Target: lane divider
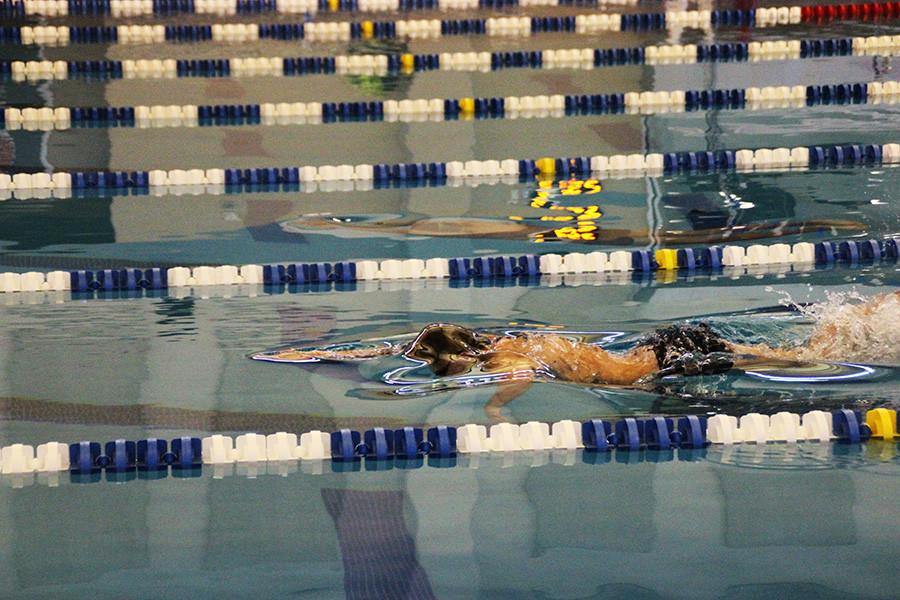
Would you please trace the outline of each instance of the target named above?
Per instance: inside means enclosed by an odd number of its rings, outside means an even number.
[[[274,13],[281,14],[303,14],[314,15],[320,12],[387,12],[434,10],[498,9],[507,7],[636,5],[638,0],[291,0],[3,0],[0,4],[0,15],[21,17],[31,15],[54,16],[76,15],[126,17],[154,15],[203,14],[225,15]]]
[[[828,267],[837,264],[857,265],[896,261],[900,252],[900,237],[878,239],[762,244],[754,244],[746,247],[733,245],[671,249],[578,253],[446,258],[343,261],[332,263],[303,263],[259,264],[158,268],[133,268],[39,272],[0,272],[0,293],[51,291],[79,292],[157,290],[186,287],[246,285],[285,286],[386,280],[427,279],[469,280],[537,278],[547,275],[623,272],[651,273],[656,271],[719,272],[723,269],[773,265],[796,266],[814,265]]]
[[[601,2],[594,0],[23,0],[17,1],[3,0],[0,4],[0,14],[7,17],[76,15],[126,17],[157,15],[200,14],[232,15],[241,14],[299,14],[314,15],[319,11],[369,12],[431,10],[465,10],[539,6],[596,6],[604,4],[637,4],[633,1]],[[592,32],[663,29],[667,27],[713,28],[726,26],[761,27],[796,23],[888,19],[900,16],[900,2],[869,2],[860,4],[797,6],[786,6],[754,9],[698,10],[627,14],[597,14],[583,15],[582,27]],[[495,30],[506,30],[506,35],[527,34],[551,27],[559,31],[575,31],[573,17],[536,17],[538,25],[521,24],[522,17],[505,17],[493,18]]]
[[[710,445],[700,448],[677,447],[669,450],[644,449],[637,451],[606,451],[555,449],[539,451],[476,453],[461,453],[445,458],[435,455],[424,455],[414,459],[396,458],[387,460],[329,461],[312,459],[287,461],[240,462],[183,468],[179,467],[151,470],[143,468],[121,471],[107,469],[86,473],[75,471],[40,471],[33,473],[0,474],[0,482],[14,489],[20,489],[35,483],[51,488],[69,484],[78,485],[105,481],[114,485],[134,480],[155,480],[209,477],[213,479],[222,479],[236,475],[253,481],[267,475],[285,478],[299,472],[308,475],[321,475],[327,472],[354,473],[395,469],[446,468],[477,469],[494,465],[506,468],[517,466],[535,468],[551,464],[561,467],[573,467],[580,463],[592,465],[684,462],[695,463],[705,461],[721,465],[756,468],[831,468],[831,464],[841,465],[852,459],[857,464],[865,464],[871,460],[885,462],[897,456],[898,446],[891,443],[855,444],[826,443]]]
[[[795,24],[801,21],[800,6],[754,10],[692,11],[646,14],[586,14],[563,17],[493,17],[478,19],[430,19],[347,22],[254,23],[187,25],[47,26],[0,27],[0,43],[28,45],[59,45],[92,43],[115,44],[177,43],[211,41],[245,42],[263,39],[320,41],[331,42],[359,39],[437,39],[445,36],[474,35],[501,36],[526,36],[548,32],[567,32],[579,34],[592,34],[611,31],[638,31],[664,29],[668,25],[706,28],[732,26],[763,26],[781,24]],[[891,9],[878,14],[885,18],[896,17]],[[770,20],[767,15],[782,15],[783,19],[777,16]]]
[[[437,278],[356,280],[348,282],[333,280],[319,282],[270,284],[239,284],[209,285],[204,282],[181,286],[175,286],[156,289],[147,288],[106,290],[102,289],[74,292],[70,290],[43,290],[25,290],[28,285],[34,286],[38,279],[27,279],[24,272],[19,280],[21,293],[0,293],[0,304],[7,306],[29,304],[59,304],[71,301],[100,300],[120,300],[165,297],[205,299],[218,298],[273,296],[288,294],[347,292],[372,293],[404,291],[421,289],[444,290],[502,287],[594,287],[632,285],[647,287],[677,284],[702,284],[723,279],[735,281],[750,278],[755,285],[770,277],[782,284],[788,276],[803,276],[812,272],[844,276],[846,271],[878,265],[874,260],[863,260],[855,263],[839,261],[831,263],[802,262],[757,264],[696,269],[684,268],[672,269],[588,272],[565,272],[578,270],[580,261],[590,263],[590,258],[581,253],[562,254],[562,272],[534,276],[500,277],[485,277],[466,279]],[[893,264],[894,259],[884,258],[885,264]]]
[[[637,4],[633,1],[611,3],[594,0],[532,0],[525,2],[504,0],[220,0],[25,0],[21,2],[0,2],[0,15],[12,16],[56,16],[77,15],[127,17],[156,15],[165,16],[184,14],[215,14],[220,16],[242,14],[303,14],[311,16],[320,11],[361,13],[370,12],[405,12],[421,10],[455,11],[540,6],[596,6],[610,4]],[[604,17],[601,21],[606,29],[663,29],[667,22],[691,27],[740,26],[764,26],[785,23],[799,23],[805,18],[799,6],[786,6],[760,10],[709,10],[673,11],[650,13],[588,15]],[[836,12],[833,19],[850,20],[892,18],[897,10],[892,2],[870,3],[870,9],[864,14],[859,11]],[[493,21],[503,23],[517,21],[523,17],[495,17]],[[535,17],[535,18],[566,20],[575,16]],[[828,11],[822,11],[822,18],[827,18]],[[804,20],[815,20],[814,14]]]
[[[819,105],[844,104],[889,103],[900,101],[900,81],[799,86],[776,86],[727,89],[617,93],[586,95],[517,96],[482,98],[420,99],[347,102],[270,103],[238,105],[171,105],[100,107],[9,107],[0,112],[0,128],[45,131],[84,127],[140,128],[255,125],[266,125],[416,121],[442,121],[462,119],[503,119],[590,116],[613,114],[649,114],[717,109],[735,110],[768,108],[774,104],[796,108]]]
[[[802,147],[683,152],[528,159],[480,160],[419,163],[336,165],[285,167],[186,169],[139,171],[96,171],[17,173],[0,173],[0,192],[45,190],[70,194],[72,190],[95,190],[122,189],[134,194],[149,193],[152,188],[188,186],[197,189],[204,186],[230,186],[234,192],[255,191],[256,186],[273,186],[307,184],[311,182],[366,181],[378,188],[398,185],[447,185],[461,179],[503,177],[531,179],[536,176],[617,175],[632,177],[688,172],[712,172],[850,166],[865,164],[890,164],[900,162],[900,143],[882,144],[844,144]]]
[[[0,29],[0,42],[27,45],[35,44],[58,45],[90,43],[118,44],[140,44],[170,42],[180,43],[209,41],[232,42],[253,42],[263,39],[292,41],[299,40],[329,42],[348,41],[356,39],[438,39],[444,36],[474,35],[501,36],[528,36],[549,31],[563,31],[575,33],[588,33],[584,24],[593,16],[581,15],[559,19],[519,17],[454,20],[425,19],[350,23],[346,22],[321,22],[258,24],[251,23],[196,25],[131,25],[70,27],[66,26],[10,27]],[[609,18],[604,18],[604,30],[609,30]]]
[[[8,183],[10,187],[0,188],[0,200],[14,198],[21,200],[57,198],[111,198],[129,195],[134,196],[150,195],[156,197],[168,196],[227,195],[250,193],[254,194],[293,193],[313,194],[339,192],[366,192],[381,189],[405,189],[421,187],[477,187],[491,185],[516,185],[534,179],[517,175],[493,175],[489,174],[462,176],[458,175],[434,180],[423,179],[357,180],[317,180],[289,183],[263,183],[209,184],[169,183],[152,187],[112,187],[54,188],[16,187],[13,179],[7,180],[0,175],[0,185]],[[593,172],[589,175],[609,180],[664,177],[710,173],[709,155],[694,162],[687,158],[683,169],[664,172],[652,169],[640,170],[618,169],[623,163],[627,166],[630,155],[616,155],[607,158],[606,170]],[[899,162],[892,158],[876,163],[867,159],[857,164],[849,164],[854,155],[850,150],[850,157],[845,151],[843,163],[835,162],[834,155],[824,157],[824,162],[806,166],[786,164],[744,164],[733,169],[737,173],[760,172],[803,172],[873,166],[877,164],[885,168],[893,168]],[[794,158],[800,160],[804,154],[795,154]],[[618,156],[624,156],[626,162],[622,163]],[[724,166],[717,171],[723,172]]]
[[[344,75],[387,75],[442,70],[487,72],[512,68],[589,70],[597,68],[646,64],[655,65],[717,62],[791,60],[838,56],[875,56],[900,54],[900,35],[733,43],[669,45],[623,48],[598,48],[548,49],[533,51],[472,52],[420,54],[371,54],[303,57],[265,57],[206,59],[164,59],[69,61],[0,61],[0,76],[17,81],[67,79],[121,79],[213,77],[296,76],[331,74]]]
[[[135,441],[120,439],[107,442],[84,441],[71,444],[48,442],[37,446],[14,444],[0,448],[0,475],[72,472],[75,482],[98,481],[102,472],[120,481],[138,477],[155,479],[166,477],[171,469],[172,476],[191,476],[191,471],[230,465],[256,465],[332,461],[334,470],[355,470],[364,462],[367,468],[392,465],[418,467],[425,458],[453,459],[461,455],[490,455],[511,453],[584,452],[587,456],[613,452],[668,451],[705,448],[710,445],[828,443],[859,444],[875,438],[890,442],[898,439],[897,411],[879,407],[865,412],[847,409],[831,411],[812,410],[803,414],[780,412],[771,416],[752,412],[738,417],[728,415],[636,418],[628,417],[615,421],[596,419],[580,422],[565,419],[551,424],[535,421],[522,424],[501,423],[488,427],[480,425],[386,428],[376,427],[362,432],[348,429],[331,432],[312,431],[301,434],[282,432],[267,435],[248,433],[237,436],[180,437],[170,440],[150,438]]]

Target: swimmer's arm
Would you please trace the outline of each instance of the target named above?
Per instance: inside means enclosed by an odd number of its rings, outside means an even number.
[[[485,414],[492,423],[503,423],[509,421],[502,415],[502,410],[507,404],[521,395],[530,388],[533,380],[529,378],[510,381],[499,385],[496,391],[484,407]]]
[[[487,373],[503,374],[509,379],[499,384],[496,391],[484,407],[485,413],[492,423],[509,422],[502,414],[503,407],[525,392],[531,385],[541,365],[531,358],[521,353],[505,350],[494,350],[483,355],[482,370]]]
[[[799,358],[798,353],[795,349],[789,348],[777,348],[762,344],[744,345],[729,342],[731,352],[736,355],[734,361],[735,366],[739,367],[758,363],[762,359],[771,359],[794,360]]]
[[[735,365],[740,366],[756,357],[760,359],[776,359],[794,361],[825,359],[833,359],[840,356],[843,332],[833,321],[817,323],[812,333],[803,344],[784,347],[771,347],[765,344],[745,345],[730,343],[731,351],[737,354],[748,355],[738,359]],[[900,301],[900,291],[875,295],[858,305],[854,305],[847,311],[855,323],[863,325],[874,316],[876,312],[882,309],[886,303]]]
[[[368,360],[398,354],[404,350],[403,346],[386,345],[382,347],[373,348],[369,347],[337,350],[303,350],[292,348],[288,348],[280,351],[263,353],[252,357],[264,360],[281,361],[294,361],[298,362],[315,360],[336,361],[334,362]]]

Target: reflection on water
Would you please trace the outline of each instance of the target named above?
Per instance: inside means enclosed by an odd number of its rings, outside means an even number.
[[[701,450],[695,455],[695,459],[705,459],[721,464],[750,469],[771,470],[825,470],[866,468],[873,472],[894,477],[900,476],[897,468],[900,464],[900,456],[896,443],[872,440],[862,445],[825,442],[818,442],[783,444],[757,444],[713,445]]]
[[[540,188],[541,181],[466,187],[380,189],[364,192],[335,192],[327,195],[298,192],[199,195],[188,198],[165,194],[149,199],[100,191],[67,200],[10,200],[0,203],[0,263],[16,268],[103,267],[145,265],[237,264],[296,261],[300,255],[308,262],[355,258],[423,258],[480,254],[613,250],[631,246],[752,242],[756,240],[813,241],[857,234],[878,237],[898,231],[900,212],[891,209],[892,190],[897,187],[900,169],[857,168],[806,173],[690,174],[644,179],[603,180],[601,191],[588,195],[564,195],[566,180],[551,182],[551,189]]]
[[[772,365],[761,364],[749,369],[743,370],[746,375],[762,379],[770,382],[789,383],[824,383],[845,382],[871,376],[875,373],[875,368],[869,366],[849,363],[824,363],[807,362],[791,365],[778,364]]]
[[[0,476],[0,598],[241,598],[517,600],[570,599],[888,600],[896,597],[898,444],[871,441],[862,447],[838,444],[747,445],[675,451],[511,453],[402,464],[303,462],[207,466],[157,481],[148,472]],[[247,360],[250,353],[299,341],[353,350],[355,339],[401,344],[424,323],[443,320],[486,331],[552,329],[618,351],[633,347],[640,335],[668,322],[701,318],[741,344],[788,344],[808,337],[815,314],[753,311],[776,302],[763,282],[720,275],[672,284],[662,277],[578,287],[578,278],[545,279],[543,286],[454,287],[446,282],[385,282],[350,293],[328,290],[289,294],[232,287],[190,298],[109,296],[83,301],[12,300],[0,310],[0,444],[198,435],[483,422],[499,417],[521,422],[648,414],[737,413],[900,405],[900,375],[878,346],[865,361],[767,365],[700,377],[669,376],[642,387],[595,387],[539,381],[498,414],[485,414],[499,375],[482,372],[436,379],[430,367],[393,356],[345,365],[320,362],[294,367]],[[593,182],[554,181],[349,191],[323,183],[284,189],[173,188],[148,198],[99,189],[65,199],[23,198],[43,192],[0,192],[0,271],[464,256],[778,239],[789,242],[855,235],[880,237],[900,231],[895,199],[900,169],[862,167],[808,172],[690,174]],[[106,170],[361,163],[612,153],[895,141],[896,107],[868,105],[806,109],[459,122],[354,124],[315,126],[170,129],[76,128],[66,131],[0,133],[0,163],[11,170]],[[1,82],[7,105],[204,104],[605,92],[629,89],[695,89],[858,81],[890,75],[887,59],[832,57],[787,63],[728,63],[570,70],[286,78]],[[437,52],[432,42],[368,42],[306,48],[307,42],[159,44],[3,47],[23,58],[90,60],[281,54]],[[778,283],[799,297],[807,287],[860,285],[871,292],[897,282],[894,264],[788,274]],[[745,28],[688,29],[581,38],[585,46],[656,43],[747,41]],[[561,33],[518,39],[444,37],[448,51],[531,49],[572,43]],[[804,24],[790,31],[809,37],[868,35],[891,24]],[[248,18],[156,14],[154,23],[178,25]],[[753,31],[753,39],[784,38],[782,27]],[[889,351],[899,348],[887,330],[882,340]]]
[[[402,468],[338,469],[325,462],[318,475],[304,460],[296,472],[227,467],[219,471],[205,466],[195,477],[80,484],[62,476],[57,489],[31,483],[17,490],[0,484],[0,510],[5,517],[0,596],[41,598],[105,598],[132,597],[369,599],[374,598],[566,598],[739,599],[788,598],[795,600],[893,599],[894,553],[898,535],[894,498],[900,490],[900,467],[895,457],[879,456],[861,447],[830,444],[774,444],[761,447],[711,447],[702,451],[589,453],[540,460],[530,452],[460,458],[453,469],[425,463]],[[864,565],[868,577],[850,578],[838,565]]]
[[[740,190],[741,195],[721,190],[704,194],[705,181],[694,186],[698,190],[684,193],[675,190],[659,199],[662,207],[673,213],[669,220],[654,230],[613,208],[609,219],[604,219],[603,204],[610,199],[615,207],[616,195],[604,195],[601,183],[598,179],[538,179],[533,190],[525,182],[522,188],[528,208],[515,206],[514,214],[478,217],[465,215],[451,217],[407,214],[368,214],[310,213],[281,224],[283,231],[300,235],[311,233],[327,234],[340,238],[361,238],[386,237],[399,240],[406,238],[436,238],[499,239],[529,241],[535,243],[557,243],[576,242],[600,245],[631,246],[650,239],[664,245],[733,243],[773,238],[800,236],[825,232],[831,235],[846,235],[868,230],[866,223],[844,218],[797,220],[794,207],[796,199],[788,194],[780,200],[767,193],[765,201],[747,202],[743,197],[756,198],[756,190]]]

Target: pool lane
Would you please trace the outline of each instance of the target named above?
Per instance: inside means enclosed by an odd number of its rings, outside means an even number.
[[[822,300],[826,289],[872,294],[899,283],[893,265],[846,270],[814,271],[752,277],[634,282],[592,286],[562,276],[541,286],[457,287],[442,281],[394,282],[377,290],[277,293],[230,291],[230,297],[168,295],[156,298],[12,305],[0,311],[4,333],[0,341],[0,394],[4,418],[0,419],[0,440],[3,444],[98,438],[194,435],[205,432],[275,432],[290,427],[302,431],[349,426],[485,423],[485,405],[496,389],[492,386],[474,386],[421,395],[395,395],[380,381],[381,371],[397,365],[378,362],[349,368],[324,364],[311,368],[250,361],[248,354],[285,344],[322,344],[412,333],[428,322],[443,321],[478,327],[559,325],[578,330],[637,334],[674,320],[701,317],[729,330],[729,336],[779,343],[809,335],[809,324],[795,315],[753,314],[752,310],[775,307],[786,291],[797,301]],[[539,383],[503,410],[513,422],[654,413],[680,414],[726,407],[744,412],[796,410],[795,386],[728,375],[712,385],[708,378],[687,378],[658,393]],[[839,408],[859,402],[897,407],[897,369],[886,369],[851,384],[827,383],[806,386],[814,391],[815,407]]]
[[[627,249],[657,244],[663,247],[678,246],[678,235],[685,234],[688,246],[723,242],[720,228],[768,223],[777,228],[755,241],[772,242],[779,233],[787,243],[857,236],[878,237],[894,233],[900,225],[891,194],[898,184],[900,169],[860,167],[840,170],[683,175],[600,181],[600,191],[582,187],[581,195],[563,195],[558,181],[456,187],[379,189],[353,192],[265,192],[261,193],[140,196],[121,195],[76,197],[68,199],[10,199],[0,204],[0,264],[3,270],[120,267],[136,264],[184,265],[269,263],[290,261],[331,262],[339,259],[452,257],[497,253],[514,254]],[[601,231],[598,243],[563,241],[535,243],[539,232],[549,241],[553,230],[567,223],[551,220],[564,213],[534,204],[544,194],[556,205],[597,206],[602,215],[596,222]],[[754,237],[743,240],[738,232],[728,243],[754,243]]]

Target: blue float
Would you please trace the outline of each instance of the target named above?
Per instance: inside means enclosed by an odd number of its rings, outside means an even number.
[[[343,429],[330,433],[332,459],[335,461],[352,461],[359,460],[357,449],[361,441],[361,437],[359,432],[348,429]]]
[[[662,450],[669,450],[672,446],[672,435],[674,431],[674,423],[672,419],[659,416],[638,421],[638,428],[642,441],[648,448]]]
[[[642,445],[640,428],[638,422],[635,418],[629,417],[616,422],[614,427],[617,448],[622,450],[635,451],[641,449]]]
[[[859,443],[867,439],[870,434],[869,428],[864,422],[859,411],[847,409],[839,409],[841,410],[832,411],[833,433],[839,441],[849,443]]]
[[[396,457],[410,460],[418,458],[422,451],[422,447],[424,443],[424,435],[422,429],[408,426],[393,431],[393,440],[394,452]]]
[[[447,458],[455,456],[457,451],[457,431],[455,427],[441,426],[432,427],[427,430],[427,441],[429,445],[429,455]]]
[[[154,470],[164,469],[168,466],[165,461],[165,457],[168,452],[168,444],[166,440],[155,438],[148,438],[137,442],[136,451],[136,464],[139,469]]]
[[[107,470],[117,471],[121,472],[134,469],[136,465],[136,447],[135,442],[122,439],[106,442],[104,452],[108,461],[106,465]]]
[[[395,439],[392,433],[380,427],[377,427],[364,432],[363,439],[364,454],[367,459],[382,460],[387,460],[393,457],[395,453],[394,449]]]
[[[586,450],[601,451],[608,451],[612,449],[609,439],[611,435],[611,424],[601,419],[593,419],[582,423],[582,441]]]
[[[202,464],[202,444],[200,438],[184,436],[172,440],[170,444],[171,451],[166,459],[170,460],[173,467],[184,469],[190,469],[198,467]]]
[[[701,448],[709,445],[706,434],[707,430],[707,417],[699,417],[694,414],[678,418],[677,425],[678,442],[681,448]]]
[[[101,455],[101,447],[99,442],[85,441],[69,445],[70,470],[82,473],[90,473],[100,469],[98,462]]]

